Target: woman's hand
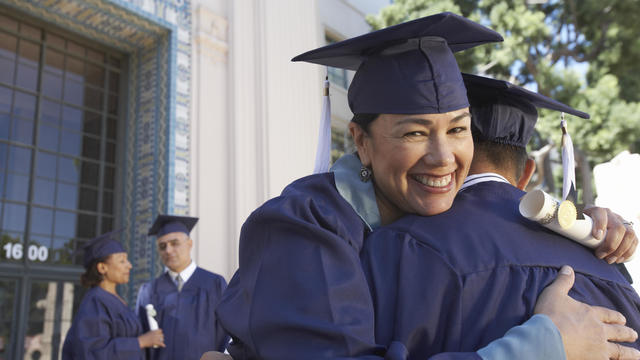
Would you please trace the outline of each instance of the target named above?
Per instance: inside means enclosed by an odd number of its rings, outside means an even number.
[[[596,256],[601,259],[605,259],[609,263],[621,263],[627,260],[633,255],[638,244],[638,240],[632,226],[621,217],[610,210],[611,209],[596,207],[591,207],[583,212],[593,219],[594,223],[593,230],[593,236],[598,239],[602,239],[606,232],[606,237],[601,245],[596,250]]]
[[[138,337],[139,345],[140,343],[140,348],[145,348],[154,346],[165,347],[164,340],[164,336],[161,328],[157,330],[149,331]]]
[[[567,295],[573,285],[575,278],[573,270],[568,266],[564,266],[558,275],[557,279],[542,292],[538,299],[534,310],[535,314],[544,314],[549,316],[561,333],[566,355],[568,360],[588,360],[625,359],[640,359],[640,351],[633,348],[614,343],[615,342],[634,342],[638,336],[634,330],[625,326],[626,320],[623,315],[618,312],[601,307],[587,305],[577,301]]]

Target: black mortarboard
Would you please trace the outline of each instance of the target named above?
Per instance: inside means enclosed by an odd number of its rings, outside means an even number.
[[[169,233],[176,232],[181,232],[189,235],[191,231],[197,222],[199,218],[193,217],[169,215],[158,215],[155,221],[149,230],[148,235],[155,235],[159,237]]]
[[[83,264],[85,268],[88,268],[92,261],[103,258],[114,253],[126,252],[123,246],[114,238],[123,231],[120,229],[100,235],[87,243],[84,247],[84,255]]]
[[[571,114],[588,120],[589,114],[577,110],[569,106],[543,95],[530,91],[506,81],[468,74],[462,74],[467,89],[467,93],[471,108],[473,137],[477,140],[484,140],[521,147],[525,147],[533,134],[538,115],[537,108],[545,108]]]
[[[354,114],[368,114],[395,113],[399,114],[442,113],[460,109],[468,106],[464,85],[453,52],[464,50],[485,43],[503,41],[502,37],[494,31],[458,15],[446,12],[422,18],[383,29],[316,49],[297,56],[291,61],[303,61],[346,69],[357,70],[348,92],[349,106]]]

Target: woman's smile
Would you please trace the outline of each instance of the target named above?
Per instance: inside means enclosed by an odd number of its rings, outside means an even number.
[[[409,177],[417,182],[422,185],[424,185],[427,190],[446,191],[450,190],[453,184],[452,180],[454,179],[453,174],[455,173],[450,173],[443,176],[437,176],[422,174],[410,174]]]

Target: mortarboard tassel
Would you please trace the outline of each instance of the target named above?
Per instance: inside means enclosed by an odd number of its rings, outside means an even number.
[[[564,117],[564,113],[561,114],[562,144],[562,153],[563,175],[563,194],[562,199],[567,201],[567,199],[576,204],[577,200],[577,190],[575,176],[575,168],[574,151],[572,141],[567,129],[567,125]]]
[[[327,76],[324,83],[323,102],[322,107],[321,120],[319,130],[319,135],[314,169],[313,173],[315,174],[327,172],[329,168],[331,145],[331,108],[329,94],[329,88],[330,84]]]

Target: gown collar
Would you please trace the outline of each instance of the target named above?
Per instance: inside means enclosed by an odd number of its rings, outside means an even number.
[[[459,191],[462,191],[467,188],[476,184],[484,182],[493,181],[509,183],[503,176],[496,173],[489,172],[485,173],[482,173],[470,175],[466,178],[464,182]]]
[[[334,175],[336,187],[341,196],[348,202],[371,231],[380,226],[381,221],[372,181],[362,182],[359,177],[359,174],[362,164],[359,159],[355,154],[345,154],[337,160],[330,170]]]
[[[176,276],[179,274],[183,281],[183,283],[186,283],[191,276],[192,276],[195,271],[197,266],[193,260],[192,260],[190,264],[182,271],[178,274],[178,273],[172,271],[165,267],[165,272],[166,272],[170,275],[171,279],[175,282]]]

